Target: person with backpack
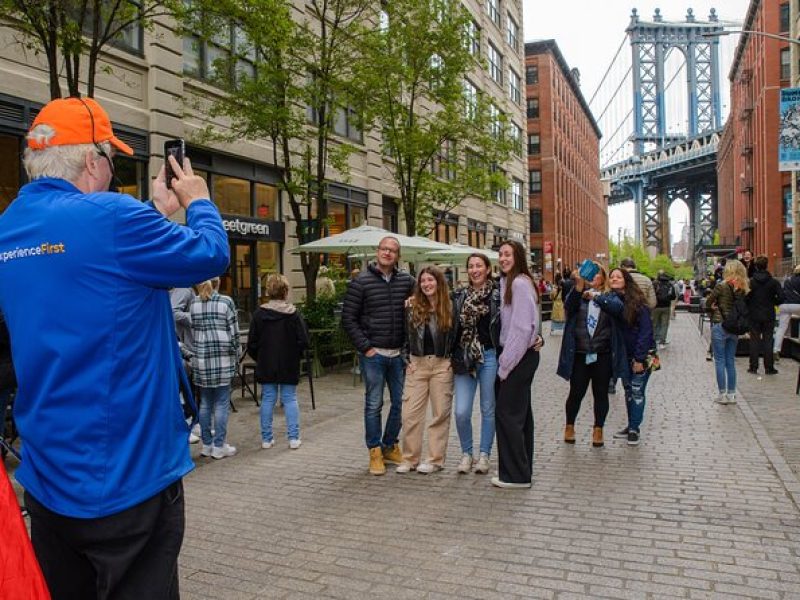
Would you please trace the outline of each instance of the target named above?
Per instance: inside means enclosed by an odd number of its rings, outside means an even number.
[[[656,298],[656,306],[652,312],[656,343],[662,348],[668,343],[667,338],[670,321],[671,305],[673,300],[677,298],[672,280],[663,270],[660,270],[654,285]]]
[[[706,302],[707,310],[711,311],[711,337],[719,396],[715,401],[720,404],[736,404],[736,377],[735,358],[738,338],[749,330],[748,311],[745,299],[750,290],[749,280],[744,266],[739,260],[728,260],[725,266],[722,279],[711,291]]]
[[[750,323],[750,333],[749,353],[750,357],[748,373],[758,374],[759,354],[763,354],[764,367],[766,375],[774,375],[779,372],[774,368],[773,338],[775,319],[775,307],[783,303],[784,295],[780,284],[768,271],[768,258],[760,254],[753,262],[756,270],[750,280],[750,293],[747,299]]]

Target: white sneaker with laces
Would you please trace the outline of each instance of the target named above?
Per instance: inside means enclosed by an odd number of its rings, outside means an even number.
[[[274,445],[274,440],[269,440],[271,441],[262,441],[261,446],[262,449],[269,449],[273,447]]]
[[[443,466],[431,463],[421,463],[417,468],[417,472],[424,474],[428,474],[436,472],[442,470]]]
[[[457,468],[457,472],[463,474],[469,473],[472,469],[473,461],[473,456],[467,453],[463,453]]]
[[[417,469],[410,462],[404,461],[396,467],[396,473],[400,474],[404,474]]]
[[[490,462],[489,455],[485,453],[480,453],[480,454],[475,471],[476,474],[485,474],[489,472],[490,468]]]
[[[210,457],[212,454],[213,447],[211,445],[207,445],[203,444],[200,453],[200,455],[206,457]]]
[[[289,441],[289,448],[292,449],[296,449],[300,448],[301,444],[302,443],[300,439],[292,439],[290,440]]]
[[[502,481],[499,477],[492,477],[491,482],[492,485],[499,488],[514,489],[528,489],[532,487],[532,483],[515,483]]]
[[[729,391],[727,394],[727,399],[726,404],[735,404],[737,403],[735,390],[734,392]]]
[[[235,455],[237,452],[236,448],[225,443],[222,447],[213,447],[211,455],[213,459],[221,459]]]

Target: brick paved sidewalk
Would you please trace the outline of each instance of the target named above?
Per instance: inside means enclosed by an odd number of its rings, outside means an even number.
[[[609,439],[604,449],[590,448],[591,400],[587,400],[577,423],[578,443],[569,447],[560,441],[567,384],[554,375],[560,338],[549,338],[533,385],[536,427],[534,487],[525,491],[493,490],[486,476],[455,474],[459,451],[453,425],[446,471],[431,475],[387,473],[384,477],[369,476],[363,438],[362,392],[349,375],[331,375],[317,380],[319,412],[312,415],[302,386],[303,447],[291,452],[282,442],[270,450],[258,450],[258,413],[252,403],[238,402],[240,411],[231,421],[229,440],[240,448],[240,455],[221,461],[206,461],[186,480],[187,530],[180,564],[183,598],[611,598],[800,598],[800,514],[745,416],[746,406],[716,406],[712,371],[704,358],[705,349],[691,318],[682,315],[671,326],[672,343],[663,353],[664,368],[651,379],[641,445],[637,449]],[[606,437],[624,424],[623,397],[613,397]],[[277,417],[276,436],[284,432],[282,418]]]

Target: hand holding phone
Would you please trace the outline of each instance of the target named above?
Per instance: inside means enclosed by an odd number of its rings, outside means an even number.
[[[185,143],[183,139],[171,139],[173,140],[168,140],[164,143],[165,175],[167,189],[172,189],[172,182],[175,177],[174,171],[168,159],[169,156],[173,156],[180,167],[184,166],[183,165],[185,154]]]

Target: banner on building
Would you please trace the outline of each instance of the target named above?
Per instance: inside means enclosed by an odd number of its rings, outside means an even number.
[[[785,88],[780,90],[780,122],[778,151],[779,155],[779,171],[791,171],[800,170],[800,88]]]

